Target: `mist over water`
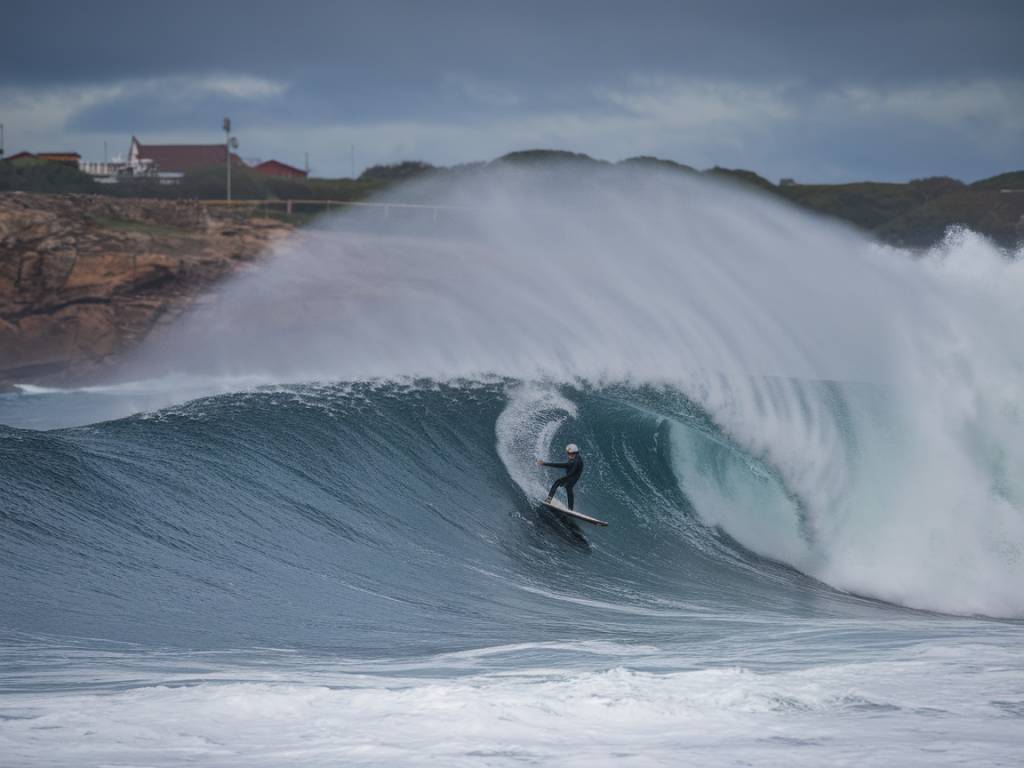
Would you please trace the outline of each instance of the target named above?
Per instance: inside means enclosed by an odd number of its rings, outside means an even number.
[[[158,348],[155,357],[171,357],[171,370],[234,375],[359,377],[409,375],[444,377],[490,374],[561,378],[665,380],[722,373],[852,379],[881,376],[889,369],[882,340],[918,314],[907,302],[926,301],[927,291],[908,292],[918,277],[895,264],[891,254],[842,227],[805,216],[759,195],[709,182],[647,171],[507,171],[408,193],[454,209],[462,230],[454,235],[433,234],[427,225],[416,236],[381,233],[378,211],[348,211],[320,230],[287,244],[269,267],[233,283],[212,311],[181,327],[175,354]]]
[[[437,182],[406,193],[457,210],[458,229],[424,226],[417,233],[381,234],[375,212],[349,212],[285,245],[269,266],[228,286],[215,306],[197,314],[140,357],[137,368],[206,380],[288,381],[503,377],[526,382],[652,385],[674,390],[703,412],[731,448],[717,450],[704,435],[682,425],[672,428],[679,479],[705,523],[720,526],[744,545],[844,589],[923,609],[1002,616],[1024,616],[1024,449],[1020,441],[1024,350],[1015,338],[1024,318],[1024,263],[968,231],[953,232],[942,246],[924,255],[881,246],[839,224],[812,217],[760,194],[679,174],[619,169],[507,170],[454,184]]]

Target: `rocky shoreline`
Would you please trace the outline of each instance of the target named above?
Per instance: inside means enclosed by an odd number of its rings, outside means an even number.
[[[160,327],[172,322],[201,297],[211,297],[219,280],[267,255],[270,245],[288,235],[294,227],[277,219],[213,215],[199,202],[115,198],[91,195],[45,195],[13,192],[0,194],[0,390],[21,383],[56,385],[78,383],[101,376],[122,355]]]

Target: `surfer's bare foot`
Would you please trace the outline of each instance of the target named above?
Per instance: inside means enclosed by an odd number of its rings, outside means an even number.
[[[545,499],[545,503],[549,503],[552,501],[552,497],[550,496]]]

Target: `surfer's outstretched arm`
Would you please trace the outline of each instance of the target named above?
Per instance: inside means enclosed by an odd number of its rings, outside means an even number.
[[[547,467],[565,469],[569,468],[571,466],[571,462],[547,462],[542,460],[538,460],[538,465]]]

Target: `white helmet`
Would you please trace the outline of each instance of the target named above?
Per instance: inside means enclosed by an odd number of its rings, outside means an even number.
[[[579,452],[578,446],[574,443],[570,443],[566,448],[567,453],[571,454],[575,454]]]

